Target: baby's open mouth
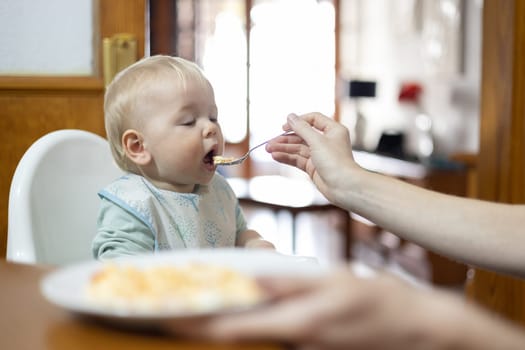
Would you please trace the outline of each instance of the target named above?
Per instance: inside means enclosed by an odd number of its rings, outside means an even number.
[[[203,160],[205,164],[215,165],[214,164],[214,162],[213,158],[215,154],[215,151],[213,150],[209,152],[205,155],[205,156]]]

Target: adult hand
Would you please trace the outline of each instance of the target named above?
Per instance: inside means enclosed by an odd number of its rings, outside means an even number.
[[[417,289],[394,277],[381,274],[373,278],[357,278],[347,267],[320,278],[268,278],[260,281],[272,298],[272,302],[247,312],[213,317],[172,325],[172,330],[181,334],[227,342],[248,341],[274,341],[311,349],[426,349],[455,347],[461,348],[462,342],[469,343],[471,334],[475,339],[472,349],[476,349],[486,340],[480,339],[494,337],[501,330],[492,320],[476,310],[470,310],[464,301],[446,293]],[[516,333],[509,339],[522,341],[523,337],[516,338]],[[470,332],[462,329],[472,327]],[[509,337],[504,331],[502,336]],[[479,335],[486,331],[486,336]]]
[[[361,168],[354,162],[348,129],[339,123],[319,113],[309,113],[299,117],[293,113],[289,115],[286,123],[282,128],[287,131],[293,130],[295,134],[277,137],[268,143],[266,149],[276,161],[296,167],[306,172],[321,192],[334,204],[338,204],[337,197],[343,189],[350,185],[353,172]]]

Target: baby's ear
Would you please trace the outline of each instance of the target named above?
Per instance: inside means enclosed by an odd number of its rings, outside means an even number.
[[[134,163],[138,166],[143,166],[148,164],[151,160],[151,155],[147,149],[144,146],[143,138],[141,134],[135,130],[129,129],[123,133],[122,138],[122,143],[123,149],[127,157]]]

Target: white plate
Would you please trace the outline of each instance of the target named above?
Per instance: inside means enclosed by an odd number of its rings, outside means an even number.
[[[115,263],[129,265],[141,268],[145,268],[162,265],[177,266],[195,262],[216,264],[220,266],[229,267],[252,276],[270,275],[275,276],[284,275],[299,276],[316,276],[324,271],[314,258],[282,255],[271,251],[242,249],[201,249],[199,250],[182,250],[143,256],[124,258],[114,260]],[[88,299],[85,292],[92,275],[104,265],[97,261],[90,261],[59,268],[45,276],[41,282],[41,292],[48,301],[65,309],[78,314],[105,318],[115,321],[149,323],[167,319],[197,317],[219,312],[236,312],[240,309],[225,309],[206,312],[178,312],[173,310],[157,311],[114,309],[105,308],[97,305]]]

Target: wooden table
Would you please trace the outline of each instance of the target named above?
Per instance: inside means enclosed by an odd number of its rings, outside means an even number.
[[[284,347],[274,344],[266,344],[222,345],[210,343],[184,340],[158,333],[134,332],[107,325],[91,320],[83,319],[47,302],[41,294],[39,288],[40,281],[46,272],[52,271],[51,267],[15,264],[0,259],[0,349],[11,350],[38,350],[42,349],[59,350],[69,350],[122,349],[131,350],[146,349],[150,350],[165,349],[199,350],[210,349],[244,349],[271,350],[284,349]]]

